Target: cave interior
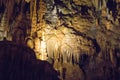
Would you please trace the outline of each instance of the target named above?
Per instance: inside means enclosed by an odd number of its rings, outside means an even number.
[[[120,80],[120,40],[120,0],[0,0],[0,80],[60,80],[116,80]]]

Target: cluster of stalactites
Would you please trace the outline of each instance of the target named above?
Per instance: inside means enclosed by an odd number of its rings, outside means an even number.
[[[7,38],[7,36],[8,38],[7,33],[9,29],[8,24],[7,15],[6,10],[3,14],[2,18],[0,22],[0,35],[1,39],[0,40],[3,40],[3,38]]]
[[[82,54],[85,54],[89,56],[94,55],[94,53],[92,49],[91,47],[91,49],[88,47],[86,47],[86,49],[84,51],[83,48],[81,48],[79,43],[78,42],[74,43],[74,40],[70,40],[70,42],[65,41],[64,43],[64,40],[61,42],[55,38],[51,38],[51,39],[47,41],[47,49],[48,57],[51,58],[56,61],[57,60],[64,63],[70,63],[68,62],[73,63],[79,63],[80,62],[80,58]],[[89,49],[87,50],[86,51],[87,48]]]
[[[66,27],[66,31],[63,27],[63,31],[56,30],[56,31],[53,30],[51,34],[50,32],[46,34],[49,34],[46,36],[46,40],[47,52],[49,58],[51,58],[56,61],[57,60],[64,63],[79,63],[81,55],[84,54],[89,55],[87,56],[91,56],[94,55],[95,51],[94,45],[91,40],[89,40],[81,36],[78,36],[70,33],[68,29]]]
[[[13,19],[13,17],[12,15],[14,15],[14,12],[13,12],[15,8],[14,9],[15,5],[15,4],[20,5],[21,5],[20,9],[21,8],[20,14],[23,10],[24,4],[23,5],[24,1],[25,0],[0,0],[0,7],[4,8],[3,9],[3,12],[0,13],[3,14],[1,19],[0,26],[4,28],[3,33],[4,31],[4,37],[8,38],[7,39],[7,40],[11,40],[12,38],[11,33],[13,32],[9,29],[11,28],[11,23],[13,22],[9,21]],[[16,26],[15,24],[14,26]],[[15,13],[15,15],[16,15],[16,14]],[[17,23],[17,22],[16,21],[16,23]],[[2,29],[2,28],[1,27],[1,29]],[[3,34],[2,33],[2,35],[3,35]]]
[[[0,6],[5,6],[5,8],[4,13],[6,10],[8,22],[10,20],[11,16],[13,13],[14,5],[17,4],[21,4],[19,3],[25,1],[23,0],[0,0]]]

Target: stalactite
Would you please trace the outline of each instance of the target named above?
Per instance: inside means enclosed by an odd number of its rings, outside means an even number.
[[[4,14],[5,16],[5,24],[4,22],[5,26],[5,30],[7,35],[6,36],[8,40],[12,40],[12,32],[14,32],[14,30],[11,30],[11,25],[10,20],[12,20],[13,16],[10,16],[14,14],[13,11],[15,4],[19,4],[20,6],[19,2],[20,4],[20,1],[22,1],[21,5],[21,9],[20,14],[21,16],[21,13],[24,11],[22,11],[24,8],[23,9],[24,5],[24,0],[5,0],[1,3],[5,6]],[[17,21],[16,22],[14,25],[14,28],[18,26],[17,22],[18,23],[19,23],[21,19],[21,18]],[[5,1],[5,5],[4,3]],[[12,25],[12,27],[13,27],[13,26]]]
[[[31,0],[30,3],[30,19],[32,23],[33,10],[34,8],[33,9],[34,4],[34,0]]]
[[[68,46],[70,45],[68,44],[63,43],[60,47],[60,54],[61,54],[63,58],[63,62],[66,63],[68,62],[73,52],[73,51],[71,47],[72,46]]]
[[[45,16],[46,8],[46,4],[42,1],[44,0],[40,0],[39,5],[38,12],[37,10],[38,14],[37,12],[38,18],[37,23],[38,27],[37,25],[37,30],[40,30],[45,28],[46,26],[45,22],[43,18],[44,14]]]
[[[4,37],[8,38],[8,35],[10,34],[8,34],[10,26],[9,28],[9,24],[8,13],[7,9],[5,9],[1,20],[1,25],[0,26],[3,27],[4,27]]]
[[[49,36],[50,38],[48,38],[47,39],[47,49],[48,57],[50,57],[54,59],[55,58],[56,58],[55,55],[60,55],[56,57],[58,58],[57,59],[60,59],[58,60],[64,63],[69,63],[67,62],[74,63],[79,63],[80,57],[82,54],[90,55],[94,55],[95,51],[95,49],[93,43],[91,41],[84,38],[83,37],[74,35],[70,33],[69,32],[67,29],[63,29],[63,31],[64,32],[59,32],[54,34],[55,35],[51,34],[51,32],[48,33],[52,35],[54,36],[52,36],[50,37],[50,35]],[[62,36],[60,35],[65,34]],[[53,31],[52,31],[53,33],[55,32]],[[60,30],[61,31],[62,31],[62,29]]]
[[[34,35],[32,34],[36,32],[37,24],[37,18],[36,14],[37,16],[36,11],[36,0],[35,0],[33,4],[32,1],[30,6],[33,8],[30,13],[31,13],[31,19],[32,17],[31,21],[32,19],[31,24],[32,28],[31,29],[31,36]],[[31,5],[34,4],[34,6]]]
[[[60,45],[58,40],[56,39],[58,38],[50,38],[47,42],[47,49],[48,57],[50,57],[54,59],[55,58],[56,60],[59,56],[59,47]]]
[[[46,9],[45,3],[41,0],[39,1],[39,5],[36,4],[38,4],[37,1],[38,0],[33,1],[35,0],[32,0],[30,4],[30,15],[32,22],[32,32],[31,30],[32,33],[31,34],[37,31],[42,30],[45,28],[45,23],[43,19],[43,17],[45,13]],[[38,9],[38,7],[39,7],[39,8]]]
[[[4,28],[3,33],[4,31],[4,37],[7,38],[7,34],[9,30],[8,22],[7,15],[7,11],[5,10],[2,17],[1,24],[0,26]]]

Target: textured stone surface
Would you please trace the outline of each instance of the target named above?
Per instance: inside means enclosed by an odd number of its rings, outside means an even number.
[[[20,44],[22,44],[26,45],[26,42],[36,53],[36,55],[41,55],[41,52],[39,50],[40,47],[35,47],[40,45],[43,40],[46,44],[46,48],[48,60],[50,62],[52,62],[56,69],[57,62],[59,66],[60,65],[61,69],[57,67],[58,72],[60,70],[65,67],[68,72],[66,72],[66,75],[65,80],[74,80],[85,79],[82,77],[78,77],[76,74],[76,78],[74,77],[70,77],[72,74],[72,72],[69,72],[72,66],[74,68],[73,64],[77,65],[76,69],[72,70],[73,72],[77,71],[78,67],[78,65],[80,70],[78,72],[81,76],[85,75],[83,76],[88,80],[119,80],[120,78],[118,75],[120,74],[120,63],[119,65],[120,57],[120,46],[119,42],[120,38],[120,5],[120,1],[118,0],[64,0],[45,0],[41,3],[42,0],[30,0],[30,4],[25,2],[20,3],[20,0],[15,0],[15,3],[14,1],[10,2],[8,0],[9,5],[10,3],[17,6],[15,8],[11,7],[10,12],[6,12],[9,14],[7,18],[9,27],[8,29],[9,33],[8,34],[12,35],[12,40]],[[9,7],[8,5],[7,10],[5,9],[1,10],[0,14],[0,21],[2,22],[4,11],[6,11],[10,8]],[[0,4],[1,3],[6,6],[5,1],[1,0]],[[64,78],[61,74],[60,79]],[[4,7],[1,4],[0,8]],[[62,64],[66,65],[65,66],[61,65]],[[9,17],[12,16],[14,17]],[[113,74],[108,74],[111,73]]]

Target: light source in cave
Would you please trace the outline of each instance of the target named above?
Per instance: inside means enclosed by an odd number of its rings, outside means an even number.
[[[43,30],[40,30],[40,34],[39,31],[37,35],[39,36],[37,37],[36,38],[32,40],[30,38],[27,42],[27,44],[30,48],[34,49],[35,53],[36,53],[36,57],[41,60],[47,60],[47,47],[46,49],[47,45],[46,47],[45,33]]]
[[[47,60],[47,54],[46,47],[45,36],[45,32],[43,30],[42,34],[42,38],[41,45],[40,49],[41,47],[40,52],[41,53],[40,58],[42,60]]]
[[[36,52],[36,56],[38,59],[45,60],[47,59],[47,49],[46,51],[47,47],[46,49],[45,33],[44,29],[46,28],[45,21],[43,19],[43,15],[44,15],[46,10],[46,6],[44,2],[41,0],[39,0],[39,3],[37,0],[33,0],[35,1],[31,2],[30,12],[31,16],[30,14],[32,21],[31,26],[32,24],[31,32],[31,36],[33,40],[33,44],[32,42],[29,43],[34,45],[33,46],[34,51]],[[30,0],[26,0],[26,2],[32,1]],[[36,8],[39,6],[41,8]],[[34,35],[34,39],[33,37]],[[41,14],[38,14],[39,13]]]

